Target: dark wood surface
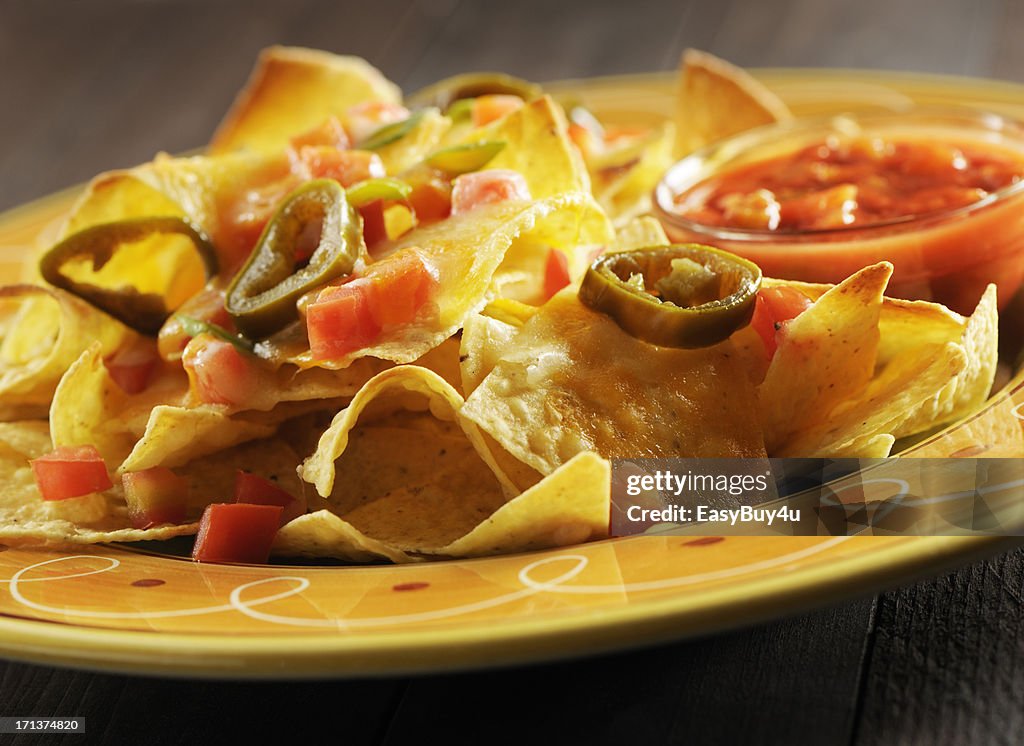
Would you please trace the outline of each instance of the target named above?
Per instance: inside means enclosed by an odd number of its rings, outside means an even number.
[[[704,639],[576,661],[486,672],[412,678],[304,683],[231,683],[130,678],[0,662],[0,715],[81,715],[87,717],[89,743],[198,743],[232,737],[309,741],[319,735],[347,744],[516,743],[1017,744],[1024,730],[1024,551],[1015,551],[939,578],[793,618]],[[683,46],[703,47],[743,65],[877,67],[987,76],[1024,81],[1024,3],[1007,0],[799,0],[694,2],[521,0],[507,3],[428,0],[245,2],[241,0],[97,0],[90,2],[0,0],[0,210],[81,181],[104,169],[146,160],[159,150],[181,151],[204,143],[262,46],[272,43],[301,44],[365,56],[407,90],[456,71],[494,67],[539,80],[673,68]],[[39,737],[11,743],[60,742]]]

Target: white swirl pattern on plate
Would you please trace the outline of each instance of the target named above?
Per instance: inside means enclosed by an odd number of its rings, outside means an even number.
[[[522,588],[493,598],[444,608],[389,616],[354,618],[316,618],[287,616],[260,611],[257,607],[299,595],[311,587],[310,579],[296,575],[274,576],[240,584],[230,592],[227,603],[192,608],[126,612],[51,606],[28,598],[21,587],[26,584],[64,581],[115,571],[121,564],[119,559],[102,555],[72,555],[53,558],[22,567],[8,579],[0,579],[0,585],[7,585],[12,598],[20,605],[39,613],[90,619],[125,620],[196,616],[234,611],[250,618],[274,624],[344,630],[354,628],[380,627],[445,619],[499,606],[540,593],[581,594],[600,594],[659,590],[724,579],[786,565],[829,548],[849,537],[835,537],[803,549],[767,559],[730,568],[654,581],[599,585],[569,585],[589,565],[589,558],[581,554],[560,554],[542,558],[526,564],[517,575]],[[56,566],[73,560],[98,560],[107,563],[104,567],[62,575],[31,576],[34,571]],[[247,591],[278,582],[294,584],[291,588],[255,598],[244,598]],[[564,572],[547,581],[533,576],[538,569],[561,562],[573,563]]]

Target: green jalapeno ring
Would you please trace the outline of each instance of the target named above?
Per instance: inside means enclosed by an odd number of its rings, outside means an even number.
[[[429,155],[425,160],[428,165],[450,175],[455,176],[481,169],[501,152],[506,146],[505,141],[484,141],[475,143],[455,145],[438,150]]]
[[[590,308],[607,314],[625,331],[636,338],[660,346],[683,348],[707,347],[722,341],[750,322],[762,277],[760,269],[752,262],[716,248],[697,244],[678,244],[607,254],[598,258],[587,271],[579,291],[579,299]],[[690,260],[714,274],[714,300],[703,300],[696,291],[691,298],[675,296],[661,300],[646,288],[664,288],[671,294],[672,285],[664,282],[672,273],[672,260]],[[638,274],[643,277],[644,290],[629,281]]]
[[[184,315],[178,314],[174,317],[180,322],[183,331],[192,338],[205,333],[231,344],[237,349],[243,352],[252,353],[255,345],[251,340],[232,333],[218,324]]]
[[[451,76],[419,90],[408,97],[406,103],[411,107],[418,108],[434,106],[446,113],[456,101],[486,95],[497,94],[518,95],[526,101],[532,100],[543,94],[541,86],[523,79],[502,73],[488,72],[473,72]]]
[[[160,294],[152,293],[141,293],[134,286],[110,289],[69,278],[62,271],[67,262],[84,257],[91,258],[93,270],[97,271],[107,264],[121,245],[138,241],[154,234],[180,234],[190,239],[202,263],[207,280],[216,275],[218,268],[217,254],[212,244],[200,229],[182,217],[174,216],[155,216],[130,219],[91,226],[72,234],[55,245],[40,260],[39,269],[42,276],[48,283],[80,297],[141,333],[155,335],[171,313]]]
[[[365,140],[359,143],[358,147],[362,150],[376,150],[399,140],[411,132],[422,120],[424,116],[424,111],[417,111],[404,120],[385,125],[372,132]]]
[[[352,272],[357,261],[365,251],[359,220],[342,187],[332,179],[318,179],[305,184],[291,193],[268,223],[246,263],[233,279],[226,292],[225,306],[240,331],[251,339],[265,338],[298,318],[297,299],[310,290]],[[315,219],[321,222],[318,244],[305,266],[296,270],[296,248],[301,235]]]
[[[354,184],[346,189],[346,197],[352,206],[358,208],[379,200],[399,201],[404,200],[412,193],[412,187],[404,181],[391,177],[378,177],[361,181]]]

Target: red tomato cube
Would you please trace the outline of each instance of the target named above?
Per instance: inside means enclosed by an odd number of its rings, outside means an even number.
[[[377,200],[359,208],[358,211],[362,219],[364,241],[367,247],[371,248],[381,241],[387,238],[387,232],[383,209],[384,205],[383,200]]]
[[[204,333],[197,336],[190,341],[183,354],[182,363],[189,375],[190,383],[201,401],[208,403],[236,406],[245,404],[256,392],[260,384],[260,376],[254,357],[242,352],[231,343]]]
[[[331,286],[322,291],[315,302],[307,307],[306,322],[311,351],[314,359],[323,360],[339,358],[352,351],[368,346],[377,338],[380,328],[370,312],[368,297],[371,285],[369,280],[360,278],[339,286]]]
[[[193,559],[203,562],[232,562],[262,564],[268,561],[271,546],[281,522],[282,507],[275,505],[236,504],[214,504],[207,506],[202,516],[192,555]]]
[[[382,160],[376,153],[356,150],[342,150],[326,147],[307,147],[299,149],[299,163],[296,171],[308,179],[323,178],[334,179],[346,188],[366,179],[385,177],[386,173]]]
[[[555,249],[550,249],[546,258],[545,268],[544,291],[545,300],[550,298],[560,290],[570,284],[570,277],[567,257],[562,251]]]
[[[423,257],[414,250],[404,250],[370,266],[367,276],[371,283],[368,299],[370,314],[380,328],[410,323],[414,320],[419,310],[432,296],[437,280]]]
[[[456,178],[453,183],[451,215],[463,214],[483,205],[496,203],[509,200],[530,200],[531,194],[523,176],[515,171],[504,169],[491,169],[465,174]]]
[[[86,495],[112,488],[112,483],[103,459],[96,448],[90,444],[82,446],[60,446],[52,452],[30,462],[37,485],[44,500],[61,500]]]
[[[778,333],[782,331],[785,323],[794,318],[812,305],[810,298],[794,288],[780,286],[760,289],[756,300],[751,325],[761,338],[769,361],[773,358],[778,346]]]
[[[148,385],[151,375],[156,368],[159,359],[156,350],[150,345],[138,344],[119,349],[103,360],[107,371],[118,387],[128,394],[136,394],[145,390]]]
[[[260,505],[276,505],[283,508],[281,519],[282,525],[305,513],[306,509],[305,500],[294,496],[270,481],[256,475],[238,469],[236,476],[235,489],[235,502]]]

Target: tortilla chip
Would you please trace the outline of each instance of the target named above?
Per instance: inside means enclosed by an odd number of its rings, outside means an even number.
[[[314,485],[321,496],[327,498],[335,492],[336,462],[348,448],[351,433],[361,421],[383,419],[408,411],[429,413],[427,417],[413,421],[408,417],[399,417],[400,423],[392,425],[392,429],[431,431],[433,435],[448,439],[465,440],[484,460],[486,466],[497,472],[475,426],[456,417],[464,402],[460,394],[441,377],[428,369],[410,365],[390,369],[374,377],[358,392],[347,408],[338,413],[319,441],[316,452],[303,464],[299,472],[302,479]],[[381,456],[391,458],[396,456],[393,448],[387,448]],[[445,424],[456,423],[461,433]],[[387,478],[387,474],[379,474],[379,478]]]
[[[617,229],[613,251],[627,251],[645,248],[667,246],[671,244],[661,224],[655,217],[645,216],[633,219]]]
[[[779,339],[779,345],[759,390],[759,416],[764,431],[766,448],[771,456],[784,450],[797,454],[785,445],[810,427],[824,420],[835,406],[862,391],[873,377],[879,338],[878,328],[884,290],[892,273],[892,265],[883,262],[864,269],[823,294],[813,305],[787,324]]]
[[[887,347],[880,349],[879,364],[885,364],[901,354],[909,354],[912,348],[919,355],[926,356],[930,354],[927,347],[955,341],[963,347],[968,364],[955,378],[955,389],[945,411],[937,412],[928,420],[908,419],[895,434],[899,437],[924,430],[936,424],[961,419],[974,413],[986,402],[991,391],[998,361],[998,319],[996,285],[989,285],[971,316],[967,319],[936,304],[923,302],[887,301],[883,306],[880,331]],[[902,317],[908,313],[915,317],[916,322],[904,327]]]
[[[605,236],[606,219],[587,194],[568,193],[549,199],[530,203],[517,201],[484,206],[471,212],[412,231],[369,267],[368,275],[401,250],[417,251],[430,266],[437,270],[439,292],[412,323],[386,329],[372,345],[332,360],[314,360],[309,350],[289,360],[301,367],[345,368],[358,358],[371,357],[408,364],[422,356],[458,331],[470,315],[479,311],[487,303],[495,275],[506,254],[519,238],[572,252],[579,242]]]
[[[468,134],[462,144],[490,141],[505,142],[505,147],[486,165],[486,169],[511,169],[523,175],[533,199],[544,199],[568,192],[590,192],[590,184],[587,172],[567,136],[567,124],[563,111],[546,95],[524,105],[514,112]]]
[[[240,150],[265,151],[283,148],[290,137],[315,127],[331,116],[343,115],[351,106],[365,101],[400,102],[402,92],[362,58],[336,55],[321,51],[295,47],[273,46],[262,51],[249,79],[218,128],[208,148],[211,154]]]
[[[506,502],[507,496],[516,492],[488,451],[475,425],[458,416],[464,401],[457,391],[431,371],[415,366],[403,366],[381,373],[365,385],[346,409],[340,412],[323,435],[314,454],[305,461],[298,474],[314,485],[329,509],[362,534],[398,550],[410,552],[435,551],[469,532]]]
[[[870,383],[863,393],[833,409],[824,421],[796,434],[782,445],[773,456],[830,457],[834,454],[850,454],[855,444],[868,442],[877,435],[902,433],[902,424],[911,420],[928,421],[941,416],[941,412],[947,411],[956,391],[956,376],[969,365],[963,347],[954,343],[948,343],[936,349],[931,349],[929,357],[913,354],[902,355],[890,361]]]
[[[491,371],[512,340],[519,331],[520,327],[482,314],[477,314],[468,318],[463,329],[460,350],[461,383],[463,395],[467,398]]]
[[[837,447],[829,452],[829,458],[885,458],[889,456],[896,439],[893,435],[885,433],[874,435],[868,435]]]
[[[95,494],[58,501],[44,501],[39,493],[28,461],[52,450],[46,423],[39,422],[0,423],[0,539],[3,543],[59,546],[99,542],[157,540],[196,533],[197,524],[165,526],[142,530],[131,528],[123,500],[117,497],[117,487],[106,494]]]
[[[645,343],[624,332],[609,316],[590,310],[580,303],[571,287],[554,296],[515,336],[494,368],[468,398],[462,413],[494,438],[510,455],[547,475],[582,451],[593,451],[606,458],[690,456],[694,457],[765,456],[759,427],[751,415],[755,407],[755,394],[728,341],[699,351],[664,348]]]
[[[239,261],[231,241],[221,239],[222,215],[226,205],[253,186],[261,186],[283,179],[290,174],[290,164],[283,151],[268,155],[232,154],[215,157],[197,156],[177,158],[160,153],[154,160],[131,169],[106,172],[94,178],[72,208],[60,234],[66,236],[95,225],[128,219],[158,216],[183,217],[212,239],[224,268]],[[181,242],[181,236],[156,236],[149,244],[160,249],[141,257],[139,251],[130,252],[132,259],[124,268],[117,265],[107,271],[132,284],[143,282],[153,274],[165,271],[164,264],[183,255],[191,257],[192,251],[166,251],[168,241]],[[156,274],[166,283],[166,277]]]
[[[110,354],[122,345],[138,337],[136,333],[120,322],[73,295],[60,290],[28,285],[0,287],[0,319],[2,338],[0,342],[0,395],[4,403],[0,410],[0,418],[45,417],[60,380],[64,373],[91,343],[98,345],[100,355]]]
[[[438,147],[451,124],[451,120],[444,116],[436,108],[422,110],[418,123],[399,139],[375,150],[380,157],[388,174],[399,174],[420,162]]]
[[[506,145],[487,165],[486,169],[512,169],[523,175],[533,199],[543,200],[567,193],[590,192],[590,181],[579,154],[569,141],[564,113],[549,96],[543,96],[486,126],[472,131],[462,140],[463,144],[496,140]],[[538,305],[547,299],[544,289],[545,268],[550,248],[558,248],[568,257],[571,277],[579,277],[588,265],[591,246],[608,244],[613,234],[611,224],[604,212],[595,206],[587,208],[587,230],[580,231],[578,219],[569,213],[553,216],[546,221],[550,231],[564,235],[575,232],[579,240],[554,244],[543,235],[518,237],[510,246],[494,279],[495,287],[500,296]],[[560,228],[555,225],[559,220],[566,225]]]
[[[273,481],[292,494],[303,496],[302,484],[294,472],[301,458],[282,438],[273,438],[246,443],[216,454],[191,461],[176,470],[189,484],[188,522],[180,525],[165,525],[147,529],[132,529],[120,480],[114,478],[114,487],[102,493],[57,501],[44,501],[39,494],[28,461],[52,450],[46,423],[40,422],[0,423],[0,537],[4,542],[33,545],[67,545],[102,542],[156,540],[195,534],[198,528],[197,521],[206,506],[215,502],[233,502],[236,470],[242,469]]]
[[[745,71],[708,53],[688,48],[682,55],[676,110],[676,133],[675,156],[680,157],[720,139],[759,126],[792,118],[789,110],[781,100]]]
[[[267,408],[267,412],[234,414],[227,407],[207,405],[184,407],[187,389],[182,371],[169,367],[139,394],[126,394],[113,381],[103,363],[99,346],[93,344],[69,369],[60,382],[51,407],[51,430],[54,444],[60,446],[94,445],[108,465],[118,471],[136,471],[154,466],[178,466],[200,457],[249,440],[271,436],[281,421],[300,411],[286,404]],[[275,394],[263,393],[267,397],[279,400],[305,395],[314,407],[326,407],[336,401],[337,390],[348,390],[351,384],[331,385],[306,379],[292,389],[282,388]],[[327,399],[318,394],[334,395]]]
[[[437,554],[453,557],[471,557],[533,550],[574,544],[607,537],[610,511],[610,463],[592,452],[581,452],[539,483],[507,503],[467,535],[438,550]]]
[[[1005,390],[990,402],[984,411],[960,423],[940,436],[934,436],[898,455],[905,457],[936,458],[964,457],[995,458],[999,457],[1018,458],[1024,450],[1024,423],[1017,412],[1013,398]]]
[[[94,445],[108,465],[116,467],[127,457],[144,431],[154,408],[163,405],[182,405],[187,389],[187,383],[183,372],[167,368],[166,375],[158,376],[142,393],[135,395],[127,394],[115,384],[103,362],[102,348],[95,342],[70,366],[58,385],[50,410],[50,429],[55,446]]]
[[[920,375],[920,367],[908,359],[943,361],[950,358],[946,346],[953,343],[962,349],[965,362],[948,380],[937,380],[935,389],[922,395],[922,404],[904,411],[893,423],[890,433],[898,439],[927,431],[943,424],[964,418],[976,411],[987,399],[992,387],[998,355],[998,321],[995,286],[989,286],[971,317],[965,318],[936,303],[884,298],[879,317],[879,338],[875,369],[876,379],[891,365],[888,375],[897,375],[898,370],[909,376]],[[832,286],[786,281],[786,285],[796,288],[813,299],[821,298]],[[766,285],[781,283],[776,280],[765,280]]]
[[[617,226],[651,210],[651,195],[664,173],[674,161],[675,126],[668,121],[641,138],[626,152],[617,154],[617,162],[600,167],[590,166],[595,196]]]
[[[295,497],[304,498],[305,486],[295,471],[303,458],[286,438],[276,435],[271,437],[246,442],[190,461],[174,470],[188,481],[189,489],[189,516],[199,517],[206,506],[213,503],[234,503],[236,475],[240,469],[266,479]]]
[[[303,516],[282,527],[277,535],[272,552],[277,555],[319,558],[327,557],[361,562],[384,559],[399,563],[420,561],[427,558],[464,558],[556,547],[607,536],[610,505],[610,464],[593,453],[581,453],[544,480],[500,507],[468,532],[443,546],[424,547],[416,551],[398,548],[392,543],[371,537],[334,513],[323,510]]]
[[[272,547],[272,554],[276,556],[301,557],[316,559],[330,558],[355,562],[369,562],[384,559],[397,563],[404,563],[416,561],[409,553],[392,547],[386,543],[369,537],[330,511],[323,509],[294,519],[279,530]]]

